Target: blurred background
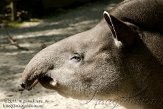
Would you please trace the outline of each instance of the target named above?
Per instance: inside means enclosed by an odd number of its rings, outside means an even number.
[[[0,109],[6,109],[10,106],[16,104],[20,105],[21,104],[41,105],[41,107],[34,108],[30,107],[29,108],[21,107],[16,107],[12,109],[77,109],[125,109],[114,102],[101,102],[97,100],[84,101],[80,101],[69,98],[65,98],[59,95],[54,91],[49,90],[42,87],[38,84],[32,91],[23,91],[19,90],[21,81],[21,74],[24,69],[26,65],[34,55],[42,49],[49,45],[54,43],[62,39],[77,33],[82,32],[91,28],[97,24],[103,17],[103,12],[106,8],[110,9],[123,0],[0,0]],[[23,103],[18,100],[29,100]],[[42,101],[36,104],[36,100],[40,100]],[[31,100],[35,100],[35,102],[29,102]]]

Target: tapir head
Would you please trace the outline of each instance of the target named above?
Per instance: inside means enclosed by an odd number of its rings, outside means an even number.
[[[33,58],[26,67],[24,71],[22,76],[23,80],[22,87],[26,89],[31,89],[38,81],[46,88],[55,90],[62,95],[67,97],[71,97],[81,99],[100,98],[113,97],[120,92],[124,83],[124,78],[122,62],[123,54],[128,49],[134,45],[137,34],[127,25],[120,20],[111,15],[107,12],[104,12],[104,19],[98,24],[93,28],[85,32],[80,33],[69,37],[58,42],[44,49],[34,56]]]

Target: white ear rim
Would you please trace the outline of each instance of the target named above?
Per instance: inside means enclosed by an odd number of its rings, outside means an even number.
[[[106,10],[105,12],[104,10],[103,15],[107,15],[111,23],[111,28],[112,26],[115,36],[116,40],[117,38],[117,34],[115,30],[115,28],[110,15]]]
[[[107,15],[110,21],[111,25],[112,28],[115,35],[114,40],[115,44],[119,49],[122,45],[122,42],[120,41],[118,41],[117,36],[117,32],[116,34],[115,28],[112,21],[110,14],[106,11],[105,12],[104,10],[103,15]]]

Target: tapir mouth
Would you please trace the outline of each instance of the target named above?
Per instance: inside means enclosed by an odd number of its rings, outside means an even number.
[[[23,73],[22,77],[23,81],[21,85],[22,89],[23,88],[22,90],[31,90],[38,82],[42,84],[40,85],[42,85],[47,88],[52,88],[52,84],[53,86],[56,85],[56,81],[51,77],[51,73],[47,72],[52,69],[53,69],[53,65],[52,64],[48,65],[50,64],[42,66],[39,65],[34,67],[33,67],[29,69],[28,66],[26,68]]]
[[[30,90],[38,83],[39,83],[44,87],[50,89],[54,89],[54,86],[55,88],[57,81],[56,83],[56,79],[55,81],[51,76],[52,75],[50,75],[46,73],[47,74],[36,76],[38,77],[32,78],[34,79],[30,81],[26,81],[21,84],[21,86],[23,89],[24,90]]]
[[[57,81],[50,76],[52,75],[45,75],[43,76],[38,78],[39,83],[44,87],[50,89],[54,89],[56,86],[57,85]]]

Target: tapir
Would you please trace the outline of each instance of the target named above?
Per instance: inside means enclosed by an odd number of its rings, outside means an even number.
[[[43,87],[57,91],[60,94],[66,97],[71,97],[77,99],[81,99],[88,100],[92,99],[109,100],[114,100],[128,109],[163,109],[163,0],[127,0],[116,5],[113,9],[104,11],[103,17],[96,26],[86,31],[69,37],[55,43],[43,49],[33,57],[26,67],[22,75],[22,82],[21,86],[25,89],[29,90],[39,82]]]

